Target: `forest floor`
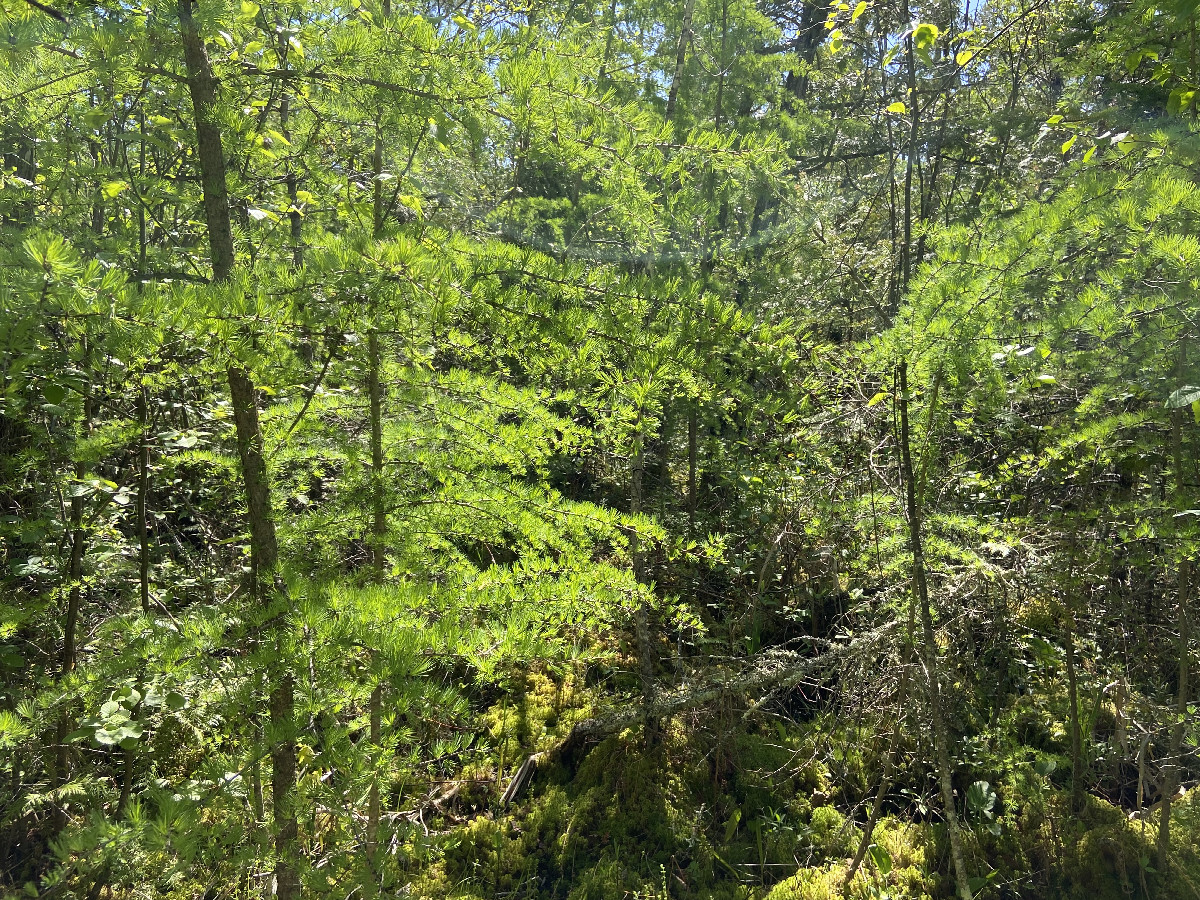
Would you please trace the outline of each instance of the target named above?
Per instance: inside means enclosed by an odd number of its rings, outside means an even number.
[[[411,895],[432,898],[561,897],[573,900],[708,898],[787,900],[954,897],[945,830],[935,810],[928,767],[895,765],[863,863],[848,886],[845,878],[861,841],[890,742],[864,723],[818,708],[799,687],[748,713],[746,702],[731,697],[664,722],[651,741],[639,725],[585,747],[565,761],[554,756],[576,722],[594,713],[602,692],[573,678],[532,671],[517,686],[517,693],[483,714],[494,751],[492,762],[429,801],[423,822],[444,851],[411,885]],[[1121,804],[1138,798],[1119,783],[1123,761],[1094,761],[1095,787],[1077,814],[1070,809],[1070,767],[1064,722],[1048,717],[1065,699],[1045,692],[1013,697],[987,733],[962,736],[968,757],[955,770],[956,791],[965,799],[965,837],[973,888],[979,897],[1109,900],[1200,897],[1200,791],[1187,791],[1172,809],[1175,855],[1168,875],[1154,864],[1159,809],[1144,798],[1142,814]],[[499,801],[508,779],[495,780],[496,767],[512,775],[522,760],[538,752],[542,762],[520,796],[506,808]],[[1100,707],[1093,728],[1116,747],[1112,705]],[[922,736],[900,736],[895,759],[908,759]]]

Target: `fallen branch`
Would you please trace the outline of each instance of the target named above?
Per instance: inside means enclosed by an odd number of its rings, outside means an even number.
[[[651,719],[662,719],[684,711],[705,706],[728,694],[771,693],[789,688],[847,657],[861,652],[874,645],[896,628],[896,623],[891,623],[854,638],[845,644],[835,645],[818,656],[810,657],[794,651],[770,650],[760,654],[754,665],[742,673],[724,680],[714,679],[699,687],[677,691],[660,697],[648,704],[634,704],[624,709],[577,722],[563,741],[548,751],[531,755],[524,761],[502,796],[501,802],[505,807],[517,798],[543,760],[567,762],[583,747]]]

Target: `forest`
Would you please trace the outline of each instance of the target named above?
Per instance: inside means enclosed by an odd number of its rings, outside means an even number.
[[[0,0],[0,897],[93,900],[461,898],[465,900],[1182,900],[1200,897],[1200,625],[1192,626],[1200,553],[1200,86],[1195,0],[557,0]]]

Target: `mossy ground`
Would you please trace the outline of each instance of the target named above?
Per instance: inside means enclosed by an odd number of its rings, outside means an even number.
[[[509,809],[498,808],[499,788],[528,754],[554,747],[589,709],[579,684],[531,672],[513,695],[481,716],[505,779],[477,807],[441,834],[441,858],[424,868],[410,887],[412,896],[439,898],[539,897],[578,900],[621,898],[711,898],[715,900],[901,900],[938,900],[954,896],[944,827],[900,790],[906,773],[899,773],[866,859],[849,886],[845,878],[878,777],[879,746],[831,717],[818,716],[805,723],[753,721],[715,711],[718,722],[699,718],[665,722],[656,742],[648,744],[639,728],[611,736],[586,752],[571,771],[561,764],[543,766],[522,798]],[[976,756],[974,772],[958,773],[957,781],[987,774],[999,800],[992,818],[968,815],[964,824],[968,863],[982,897],[1069,900],[1173,900],[1200,896],[1200,797],[1196,791],[1174,807],[1175,866],[1169,878],[1154,870],[1155,822],[1131,821],[1126,811],[1092,795],[1079,815],[1072,815],[1062,782],[1044,774],[1058,747],[1042,733],[1018,735],[1021,710],[1016,703],[1008,718],[1012,739]]]

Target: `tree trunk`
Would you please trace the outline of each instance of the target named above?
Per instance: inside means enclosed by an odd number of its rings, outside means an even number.
[[[647,710],[652,706],[656,695],[655,658],[647,604],[643,601],[639,604],[634,617],[634,626],[643,704]],[[634,450],[631,462],[631,488],[630,513],[636,516],[641,512],[643,501],[643,439],[640,432],[641,416],[639,412],[635,425]],[[639,584],[644,582],[644,568],[637,531],[631,533],[630,546],[634,576]],[[645,720],[645,736],[648,743],[654,743],[658,738],[659,723],[656,717],[648,716]]]
[[[1077,814],[1082,811],[1084,802],[1083,775],[1082,731],[1080,722],[1075,645],[1074,638],[1076,627],[1074,613],[1068,608],[1066,626],[1066,665],[1068,689],[1071,766],[1070,802],[1072,813]],[[1067,590],[1073,590],[1073,586],[1069,585]]]
[[[612,48],[616,29],[616,20],[617,0],[611,0],[605,24],[606,40],[604,53],[598,75],[598,83],[603,86],[607,79],[607,68],[611,61]]]
[[[63,676],[75,670],[77,658],[77,632],[82,593],[82,562],[85,549],[86,537],[83,525],[84,496],[71,496],[70,507],[71,546],[67,571],[68,597],[64,625],[64,639],[60,663],[60,672]],[[81,430],[85,436],[90,432],[93,413],[93,404],[90,388],[84,400],[84,417]],[[86,476],[86,465],[82,462],[76,462],[73,470],[75,483],[78,487]],[[89,350],[85,338],[83,347],[81,368],[88,371]]]
[[[1170,818],[1174,795],[1179,788],[1181,776],[1181,760],[1189,693],[1190,668],[1189,663],[1191,628],[1189,604],[1191,588],[1191,559],[1186,556],[1179,561],[1177,576],[1178,629],[1178,681],[1174,720],[1170,734],[1156,851],[1159,871],[1167,874],[1170,863]],[[1187,407],[1172,410],[1171,450],[1174,472],[1174,503],[1182,510],[1186,502],[1186,481],[1184,475],[1183,422]],[[1185,343],[1181,343],[1177,365],[1177,380],[1182,387],[1185,371]]]
[[[214,115],[218,89],[193,13],[194,0],[178,0],[181,38],[197,136],[197,150],[214,281],[216,285],[232,279],[235,260],[221,131]],[[252,592],[259,602],[267,604],[275,593],[278,546],[272,510],[271,493],[258,415],[256,389],[248,370],[232,362],[227,371],[246,498],[250,538]],[[295,900],[301,892],[295,863],[298,826],[291,803],[296,771],[296,746],[294,736],[294,689],[292,675],[284,670],[273,679],[269,697],[272,771],[272,810],[275,827],[275,853],[274,894],[281,900]],[[275,623],[277,659],[283,660],[282,627]]]
[[[373,295],[369,300],[368,347],[368,389],[372,470],[372,525],[371,560],[375,580],[382,581],[385,575],[387,520],[384,491],[382,427],[383,389],[381,377],[381,355],[377,323],[378,307]],[[378,877],[378,835],[381,811],[379,777],[373,772],[369,790],[366,846],[368,862],[374,874]],[[373,155],[374,180],[373,209],[373,230],[376,241],[382,237],[384,219],[384,204],[381,178],[383,159],[383,138],[381,125],[377,117]],[[383,683],[377,683],[372,691],[369,704],[371,752],[381,755],[381,726],[383,695]]]
[[[902,359],[900,366],[901,447],[903,475],[906,492],[906,511],[908,520],[914,592],[919,605],[923,636],[922,655],[927,683],[938,777],[957,888],[962,900],[972,900],[973,896],[968,879],[955,803],[949,752],[949,738],[943,715],[936,640],[932,619],[923,549],[922,526],[922,513],[917,502],[916,486],[912,464],[908,404],[907,361]]]
[[[377,856],[378,846],[378,834],[380,818],[380,792],[378,775],[373,775],[369,791],[366,841],[367,857],[373,871],[378,872]],[[381,741],[382,698],[383,689],[381,684],[375,687],[370,698],[370,740],[375,752],[379,752]]]
[[[913,37],[910,32],[905,38],[906,69],[908,93],[907,103],[910,122],[905,172],[903,222],[903,242],[901,248],[901,293],[906,290],[910,280],[912,268],[913,182],[914,167],[917,154],[919,129],[919,110],[915,69],[915,51]],[[903,4],[902,21],[909,22],[911,17],[907,0]]]
[[[149,444],[149,418],[146,386],[142,385],[138,396],[137,407],[140,428],[137,509],[139,545],[139,588],[140,604],[143,614],[149,614],[149,553],[148,502],[150,453]]]
[[[59,668],[59,678],[65,677],[76,669],[78,623],[82,599],[82,564],[87,540],[83,524],[84,496],[71,496],[69,520],[71,542],[65,581],[67,585],[67,606],[63,621],[64,635]],[[55,758],[53,783],[56,788],[65,785],[69,779],[70,764],[66,737],[71,729],[71,721],[65,712],[59,717],[55,739]],[[84,436],[90,433],[93,414],[92,392],[89,384],[84,399],[82,430]],[[82,342],[80,367],[84,371],[90,371],[90,350],[86,337]],[[65,811],[61,805],[55,805],[54,824],[56,832],[67,825]],[[75,487],[80,486],[86,475],[86,465],[78,460],[73,467]]]
[[[698,398],[689,408],[687,441],[688,447],[687,495],[688,533],[690,537],[694,532],[697,503],[698,431],[699,425],[699,402]]]
[[[665,117],[669,122],[674,116],[688,45],[691,41],[694,4],[694,0],[685,0],[678,43],[674,70],[665,111]]]

